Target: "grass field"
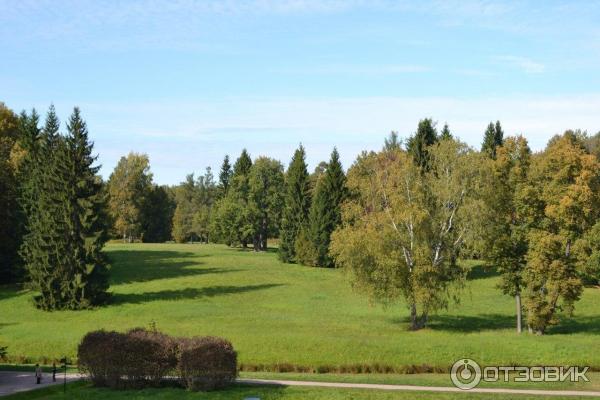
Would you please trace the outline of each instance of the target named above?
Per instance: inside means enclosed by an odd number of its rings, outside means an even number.
[[[195,393],[173,388],[149,389],[134,391],[115,391],[92,388],[85,384],[76,383],[69,385],[67,393],[63,394],[61,386],[5,397],[6,400],[60,400],[64,399],[77,400],[98,400],[110,398],[112,400],[144,400],[149,399],[172,400],[242,400],[248,398],[257,397],[263,400],[350,400],[354,399],[367,400],[448,400],[465,398],[465,394],[416,392],[383,391],[379,390],[317,388],[285,387],[262,387],[235,385],[227,390],[205,393]],[[545,399],[562,400],[571,399],[569,400],[583,399],[584,397],[568,397],[554,396],[550,397],[507,394],[486,394],[468,393],[467,398],[475,400],[485,399],[502,400],[541,400]]]
[[[370,306],[365,298],[352,292],[342,272],[338,270],[319,269],[279,263],[275,253],[254,253],[217,245],[137,244],[129,245],[111,244],[106,248],[112,262],[112,305],[89,311],[47,313],[35,309],[30,302],[31,293],[5,288],[0,289],[0,343],[7,345],[10,358],[20,362],[75,356],[78,342],[86,332],[99,328],[122,330],[137,326],[148,326],[153,320],[159,329],[174,335],[218,335],[230,339],[239,352],[239,360],[245,369],[286,369],[286,364],[307,367],[321,372],[340,366],[389,366],[401,371],[424,365],[446,370],[457,358],[468,357],[487,365],[563,365],[567,364],[588,365],[600,370],[600,289],[587,289],[577,306],[575,318],[552,329],[546,336],[518,335],[513,330],[513,301],[494,288],[498,278],[475,264],[461,303],[433,317],[429,328],[418,332],[407,331],[407,308],[400,304],[385,310],[378,306]]]

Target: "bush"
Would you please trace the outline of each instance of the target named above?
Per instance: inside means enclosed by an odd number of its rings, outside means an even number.
[[[179,373],[181,384],[190,390],[210,390],[222,388],[234,381],[237,376],[237,355],[229,341],[214,337],[198,337],[189,339],[185,338],[176,339],[156,331],[137,328],[125,333],[103,330],[91,332],[85,335],[78,347],[78,359],[80,371],[87,374],[93,385],[116,389],[158,386],[162,379],[171,373]]]
[[[177,369],[183,386],[190,390],[201,390],[205,391],[223,388],[233,382],[237,376],[237,354],[234,350],[232,345],[229,341],[215,337],[200,337],[189,339],[180,339],[179,343],[180,349],[178,365]]]
[[[176,347],[174,341],[165,334],[137,328],[125,334],[116,332],[97,331],[88,333],[82,340],[78,348],[78,357],[79,367],[82,372],[87,373],[94,386],[106,386],[112,388],[125,388],[129,387],[138,388],[148,386],[156,386],[165,375],[176,367]]]

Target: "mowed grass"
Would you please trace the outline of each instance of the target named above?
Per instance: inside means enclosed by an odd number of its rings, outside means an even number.
[[[585,397],[541,396],[506,394],[447,393],[386,391],[382,390],[356,389],[322,388],[296,387],[290,386],[284,387],[235,385],[225,390],[204,393],[190,392],[181,389],[171,388],[119,391],[95,388],[83,383],[69,384],[66,394],[62,392],[62,387],[53,387],[6,397],[5,400],[60,400],[64,399],[77,400],[98,400],[109,399],[113,400],[128,399],[141,400],[150,399],[173,400],[242,400],[248,398],[258,398],[262,400],[359,400],[447,400],[468,398],[475,400],[485,399],[504,400],[581,399]]]
[[[281,263],[274,252],[258,253],[217,245],[137,244],[111,244],[106,249],[112,261],[111,286],[113,300],[110,305],[89,311],[42,312],[31,306],[31,293],[9,288],[0,289],[0,343],[7,345],[11,360],[30,361],[76,356],[77,344],[86,332],[97,329],[124,330],[154,322],[160,330],[178,336],[215,335],[230,339],[239,353],[239,361],[247,369],[288,364],[324,371],[331,367],[381,365],[390,366],[400,371],[422,366],[446,369],[459,358],[469,357],[484,365],[588,365],[600,370],[600,289],[588,288],[576,306],[576,316],[542,337],[514,333],[514,300],[502,295],[496,287],[498,277],[472,262],[473,270],[460,304],[432,317],[429,328],[416,332],[407,331],[408,312],[404,304],[399,304],[386,308],[369,305],[366,298],[352,291],[343,271],[313,268]]]

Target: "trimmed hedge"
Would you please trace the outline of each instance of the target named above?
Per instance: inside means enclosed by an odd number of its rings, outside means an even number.
[[[180,339],[180,351],[177,369],[183,386],[189,390],[198,391],[198,390],[205,391],[224,388],[234,381],[237,376],[237,354],[234,350],[232,344],[227,340],[216,337],[200,337],[202,338]]]
[[[91,332],[84,336],[78,348],[79,369],[86,374],[94,385],[116,389],[154,387],[170,374],[179,373],[179,383],[190,390],[211,390],[225,387],[237,377],[237,355],[229,341],[215,337],[173,338],[160,332],[137,328],[125,333],[101,330]]]

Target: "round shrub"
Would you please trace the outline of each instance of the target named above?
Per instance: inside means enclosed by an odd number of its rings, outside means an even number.
[[[179,349],[178,372],[183,386],[190,390],[197,391],[199,390],[206,391],[223,388],[227,386],[234,381],[237,376],[237,354],[234,350],[232,344],[228,341],[224,339],[215,337],[198,337],[189,339],[179,339]]]
[[[78,348],[78,357],[80,369],[87,374],[94,385],[115,388],[138,388],[158,385],[160,381],[169,371],[174,370],[177,364],[177,348],[175,342],[167,336],[158,332],[137,328],[124,334],[116,332],[96,331],[88,333],[82,340]]]

